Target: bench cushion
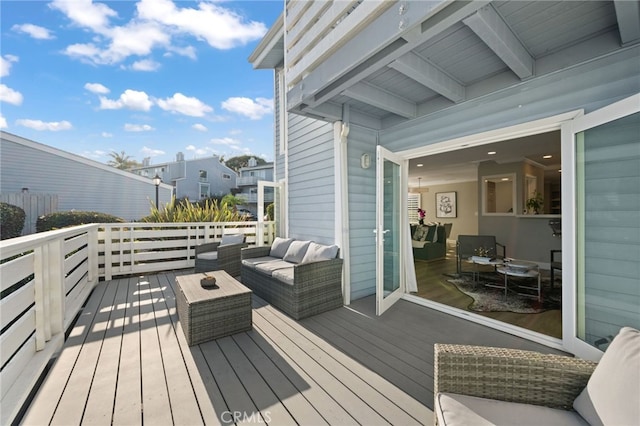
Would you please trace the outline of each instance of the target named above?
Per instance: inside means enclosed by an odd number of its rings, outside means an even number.
[[[276,279],[282,282],[290,285],[294,285],[294,269],[292,265],[291,267],[279,269],[272,272],[272,278]]]
[[[294,240],[289,246],[286,253],[283,257],[283,260],[296,264],[300,263],[303,259],[305,255],[310,244],[310,241]]]
[[[265,262],[256,264],[255,268],[256,270],[265,274],[271,276],[273,272],[279,269],[288,268],[292,268],[293,264],[280,259],[274,260],[269,262]]]
[[[250,258],[242,260],[242,265],[244,265],[252,269],[256,269],[256,265],[263,263],[281,259],[269,256],[264,256],[262,257]]]
[[[584,389],[574,402],[573,407],[592,425],[624,425],[639,424],[640,414],[640,331],[627,327],[623,327],[606,350]]]
[[[207,252],[201,253],[197,255],[197,259],[206,260],[217,260],[218,256],[218,252],[216,251],[210,251],[212,252]]]
[[[304,264],[327,260],[335,259],[337,255],[338,251],[338,245],[331,245],[329,246],[311,242],[308,247],[306,253],[304,257],[300,263]]]
[[[286,253],[290,245],[294,240],[291,238],[286,238],[276,237],[271,245],[270,256],[280,258],[282,259]]]
[[[524,425],[589,425],[577,412],[534,405],[508,402],[450,393],[441,393],[436,396],[434,410],[440,426],[497,425],[512,425],[516,423]]]

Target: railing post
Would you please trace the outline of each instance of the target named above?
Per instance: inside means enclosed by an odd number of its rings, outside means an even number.
[[[62,333],[64,326],[65,303],[64,290],[64,260],[63,239],[57,239],[34,249],[34,302],[36,326],[35,330],[36,346],[37,351],[43,350],[53,334]]]
[[[105,280],[109,281],[112,280],[112,243],[111,241],[112,237],[111,232],[111,227],[105,224],[104,233],[104,270]]]
[[[64,331],[65,303],[66,297],[65,293],[64,246],[64,239],[61,238],[49,243],[49,254],[50,258],[49,271],[49,298],[50,306],[49,313],[50,333],[53,335]]]
[[[88,231],[88,279],[92,284],[94,287],[98,280],[99,271],[98,270],[98,228],[97,226]]]

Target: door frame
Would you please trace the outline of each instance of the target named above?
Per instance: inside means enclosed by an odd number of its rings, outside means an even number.
[[[376,150],[376,227],[374,231],[376,235],[376,314],[381,315],[402,297],[405,292],[406,268],[402,267],[406,258],[406,233],[401,231],[409,226],[407,212],[408,160],[379,145]],[[400,194],[399,230],[384,230],[384,164],[386,160],[398,165],[400,172],[398,186]],[[387,232],[391,232],[398,237],[398,273],[399,287],[390,294],[385,297],[384,290],[385,273],[384,268],[384,237]]]
[[[562,280],[569,285],[563,285],[563,316],[563,348],[581,358],[598,361],[602,355],[602,351],[577,338],[578,321],[577,314],[577,291],[578,265],[577,228],[576,217],[577,209],[576,146],[575,134],[596,127],[632,114],[640,112],[640,94],[636,94],[603,107],[587,114],[575,118],[563,124],[561,130],[562,166],[562,211],[573,213],[565,217],[563,213],[563,238],[562,242],[563,258]]]
[[[438,154],[502,141],[549,132],[561,130],[563,124],[585,114],[581,108],[560,114],[511,126],[496,129],[434,143],[433,144],[401,151],[394,153],[408,160],[421,156]],[[470,312],[465,312],[452,307],[409,294],[404,294],[402,299],[442,312],[524,338],[528,340],[561,350],[566,350],[562,340],[486,317]],[[563,229],[565,217],[573,210],[564,210],[567,207],[563,206],[563,223]],[[564,275],[565,271],[563,269],[563,281],[573,279]],[[562,166],[564,171],[565,160],[563,151]],[[563,313],[566,308],[563,301]],[[563,185],[562,190],[564,195],[565,189]],[[563,232],[563,242],[565,237]],[[565,320],[563,316],[563,324]]]

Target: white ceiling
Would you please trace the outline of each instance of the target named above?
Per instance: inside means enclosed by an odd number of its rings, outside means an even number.
[[[478,164],[484,161],[493,161],[502,164],[527,161],[545,169],[545,180],[557,181],[560,177],[561,152],[560,145],[560,131],[547,133],[509,140],[412,159],[409,163],[409,187],[413,188],[444,184],[474,181],[478,179],[477,172]],[[552,155],[551,159],[544,159],[543,155]],[[492,151],[496,154],[487,154]],[[423,164],[422,168],[417,166]]]

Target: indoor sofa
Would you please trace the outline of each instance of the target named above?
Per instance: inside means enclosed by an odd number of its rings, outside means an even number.
[[[572,357],[512,349],[462,345],[436,344],[434,366],[434,417],[436,424],[443,426],[466,425],[513,425],[640,425],[640,331],[624,326],[610,344],[598,363]]]
[[[436,223],[421,225],[411,225],[411,230],[413,253],[414,259],[425,260],[427,261],[445,258],[447,249],[446,244],[452,228],[452,223],[446,223],[442,224]]]
[[[251,247],[242,249],[241,282],[252,290],[255,294],[295,319],[300,319],[343,306],[342,285],[342,270],[343,260],[338,257],[338,247],[334,245],[324,245],[313,242],[276,237],[271,246]]]

